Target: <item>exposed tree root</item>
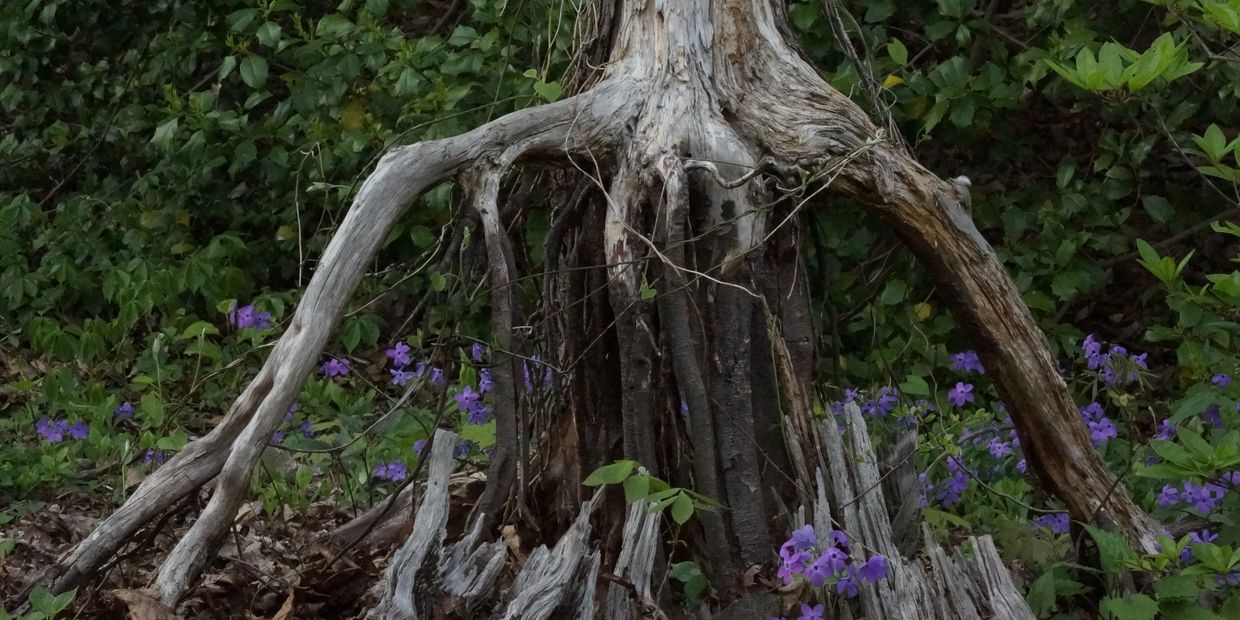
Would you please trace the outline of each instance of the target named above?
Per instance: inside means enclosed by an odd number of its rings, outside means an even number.
[[[799,203],[771,229],[767,206],[776,202],[753,171],[801,166],[818,175],[824,164],[834,172],[832,188],[860,200],[891,225],[934,275],[961,322],[970,330],[1006,401],[1032,467],[1077,519],[1103,521],[1142,549],[1153,549],[1155,525],[1129,498],[1096,454],[1042,335],[995,254],[962,209],[959,191],[918,165],[844,96],[830,88],[786,41],[777,4],[764,0],[615,1],[606,12],[614,39],[610,62],[592,89],[573,98],[514,113],[460,136],[393,149],[366,181],[324,255],[288,328],[258,374],[212,433],[192,443],[140,486],[133,496],[43,579],[57,593],[84,583],[145,524],[218,474],[211,502],[161,567],[155,585],[162,603],[172,608],[186,594],[228,530],[262,452],[314,365],[388,230],[412,200],[456,174],[470,192],[484,231],[497,364],[494,370],[497,442],[472,532],[502,521],[512,492],[524,517],[527,485],[525,441],[532,434],[518,405],[514,338],[516,265],[497,205],[501,175],[519,163],[554,163],[589,171],[599,189],[606,188],[606,209],[583,205],[578,226],[548,239],[569,248],[570,264],[581,267],[609,266],[610,284],[597,274],[548,280],[545,288],[585,299],[561,319],[561,353],[582,364],[568,393],[572,419],[552,417],[554,427],[572,433],[571,448],[551,462],[576,495],[581,474],[615,457],[613,446],[652,469],[677,465],[660,461],[655,428],[670,393],[658,396],[657,341],[666,342],[676,386],[685,399],[692,452],[692,479],[678,482],[723,502],[724,510],[697,514],[711,576],[725,597],[742,567],[767,559],[774,539],[764,460],[777,452],[762,445],[778,436],[769,423],[757,423],[754,376],[777,381],[798,489],[806,497],[815,463],[842,458],[839,447],[816,435],[806,393],[812,351],[803,286],[795,269],[757,269],[754,253],[798,215]],[[576,518],[556,549],[531,556],[504,617],[541,617],[568,604],[593,607],[592,588],[572,590],[572,580],[598,573],[600,556],[581,552],[596,497]],[[659,296],[653,306],[641,297],[645,261],[658,260]],[[607,416],[616,405],[598,402],[609,380],[621,384],[618,429]],[[617,330],[602,352],[592,350],[607,334],[594,322],[600,316],[615,320]],[[406,578],[384,600],[404,610]],[[880,522],[875,537],[891,539]],[[685,162],[701,172],[691,181]]]

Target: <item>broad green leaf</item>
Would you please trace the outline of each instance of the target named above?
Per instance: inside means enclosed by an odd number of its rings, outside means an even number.
[[[1102,568],[1108,572],[1118,573],[1128,571],[1127,564],[1136,560],[1136,555],[1123,537],[1117,534],[1100,529],[1092,525],[1085,524],[1085,529],[1090,533],[1098,547]]]
[[[1152,620],[1158,615],[1158,603],[1147,595],[1139,594],[1122,598],[1114,597],[1104,598],[1100,607],[1106,617],[1115,620]]]
[[[252,88],[258,89],[265,85],[268,74],[268,67],[267,62],[263,57],[251,55],[246,57],[241,63],[240,68],[240,74],[244,83]]]
[[[588,486],[599,486],[609,484],[616,484],[621,482],[633,472],[637,465],[636,461],[628,460],[621,460],[608,465],[603,466],[597,469],[588,476],[583,483]]]
[[[887,46],[887,50],[890,57],[897,65],[904,66],[908,61],[908,51],[904,44],[898,39],[893,38]]]
[[[681,493],[671,505],[671,515],[674,521],[679,524],[684,524],[692,517],[693,511],[693,503],[689,496]]]

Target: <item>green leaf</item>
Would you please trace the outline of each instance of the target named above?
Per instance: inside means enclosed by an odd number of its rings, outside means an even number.
[[[161,148],[167,148],[176,132],[178,125],[178,118],[172,118],[157,127],[151,140],[152,143]]]
[[[883,291],[879,297],[879,303],[886,305],[895,305],[905,300],[907,296],[909,289],[908,285],[903,280],[897,279],[893,279],[888,281]]]
[[[1055,571],[1047,571],[1032,584],[1026,597],[1031,609],[1037,617],[1043,617],[1055,609],[1056,604]]]
[[[1156,596],[1160,602],[1170,600],[1184,600],[1195,599],[1200,591],[1196,577],[1185,575],[1175,575],[1158,580],[1154,585]]]
[[[888,53],[892,60],[898,65],[902,66],[908,63],[908,51],[904,44],[898,39],[892,39],[887,48]]]
[[[217,335],[221,332],[214,325],[205,321],[197,321],[184,329],[181,334],[177,337],[177,340],[195,339],[207,335]]]
[[[1167,223],[1174,214],[1174,209],[1166,199],[1160,196],[1154,195],[1147,195],[1142,197],[1142,205],[1147,214],[1156,221],[1163,223]]]
[[[447,41],[449,44],[458,47],[467,45],[479,39],[479,34],[474,28],[467,26],[457,26]]]
[[[561,97],[562,93],[561,86],[556,82],[545,83],[543,82],[536,82],[533,89],[548,102],[555,102]]]
[[[926,396],[930,395],[930,387],[922,377],[913,375],[907,375],[904,382],[899,385],[900,391],[906,394]]]
[[[650,486],[650,477],[646,475],[634,475],[625,479],[623,485],[626,502],[631,503],[644,498],[649,494]]]
[[[263,45],[274,49],[280,41],[281,31],[280,25],[272,21],[268,21],[260,26],[256,34],[257,40]]]
[[[693,511],[693,503],[688,495],[681,493],[671,505],[671,515],[674,521],[678,524],[684,524],[692,517]]]
[[[1085,529],[1090,533],[1098,547],[1102,566],[1105,571],[1115,573],[1127,571],[1127,564],[1137,559],[1136,555],[1123,537],[1117,534],[1100,529],[1092,525],[1084,524]]]
[[[609,484],[616,484],[622,482],[633,472],[637,465],[636,461],[628,460],[621,460],[608,465],[603,466],[597,469],[587,477],[583,483],[588,486],[599,486]]]
[[[240,68],[240,74],[244,83],[252,88],[258,89],[262,87],[266,82],[268,74],[268,67],[267,62],[263,57],[250,55],[246,57],[241,63]]]
[[[1109,597],[1104,599],[1100,607],[1106,616],[1114,620],[1152,620],[1158,615],[1158,603],[1147,595],[1139,594],[1123,598]]]
[[[237,64],[236,55],[229,55],[224,58],[217,74],[217,80],[222,81],[236,68]]]

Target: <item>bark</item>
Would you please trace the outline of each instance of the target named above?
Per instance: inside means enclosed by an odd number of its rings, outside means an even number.
[[[761,181],[765,173],[802,167],[884,218],[930,270],[964,328],[970,331],[1006,402],[1030,463],[1047,489],[1065,501],[1074,518],[1114,526],[1140,549],[1153,549],[1155,525],[1131,500],[1097,455],[1040,331],[995,254],[962,208],[959,191],[921,167],[853,103],[825,83],[787,40],[781,2],[766,0],[617,0],[589,5],[582,15],[598,16],[588,54],[610,47],[609,63],[579,74],[584,94],[511,114],[463,135],[392,150],[363,185],[337,235],[329,245],[287,331],[218,428],[186,449],[143,483],[127,502],[44,578],[57,593],[82,584],[144,524],[218,474],[216,489],[205,511],[161,566],[156,583],[162,603],[172,606],[183,597],[216,549],[247,492],[254,465],[318,357],[388,229],[411,202],[433,186],[457,175],[473,195],[484,232],[496,344],[497,443],[472,532],[503,519],[510,496],[524,511],[524,493],[536,474],[525,471],[524,441],[534,435],[554,444],[564,431],[569,446],[539,463],[556,470],[562,485],[575,486],[585,473],[624,454],[667,472],[681,471],[681,463],[657,462],[674,436],[658,403],[677,402],[680,396],[658,380],[656,369],[669,364],[687,406],[693,489],[723,502],[723,510],[698,513],[701,553],[723,598],[745,565],[770,559],[775,526],[763,479],[776,435],[754,410],[766,405],[781,412],[788,462],[769,465],[795,474],[801,497],[811,497],[809,471],[844,454],[835,440],[819,434],[808,406],[813,348],[804,284],[788,261],[799,252],[784,226],[794,226],[802,202],[777,221],[766,217],[774,198]],[[517,405],[513,283],[519,275],[498,210],[498,182],[507,171],[529,162],[585,171],[602,196],[584,205],[579,222],[550,240],[568,247],[569,267],[591,268],[550,281],[562,310],[560,356],[571,374],[567,411],[548,416],[545,428],[527,429]],[[542,617],[556,610],[593,608],[592,591],[571,588],[572,580],[597,573],[602,558],[582,551],[595,498],[574,520],[569,511],[581,504],[579,488],[567,489],[556,504],[569,544],[529,557],[505,617]],[[754,267],[771,238],[788,240],[774,270]],[[642,274],[662,273],[654,305],[641,299]],[[622,514],[613,498],[605,502],[617,539]],[[890,524],[870,527],[876,540],[890,540]],[[836,481],[835,498],[852,497],[849,481]],[[754,402],[759,393],[778,394],[779,403]],[[480,574],[494,577],[492,558]]]

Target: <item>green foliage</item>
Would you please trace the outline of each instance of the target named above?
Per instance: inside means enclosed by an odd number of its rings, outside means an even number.
[[[70,590],[58,595],[53,595],[44,588],[38,587],[31,592],[28,598],[32,611],[19,616],[11,616],[4,609],[0,607],[0,620],[51,620],[57,617],[71,605],[76,596],[77,589]]]
[[[712,499],[688,489],[670,486],[664,481],[647,473],[645,469],[632,460],[620,460],[608,465],[601,466],[589,475],[582,483],[588,486],[621,485],[628,503],[644,500],[651,503],[650,512],[661,512],[670,507],[669,513],[675,523],[683,526],[698,510],[714,510],[719,503]]]

